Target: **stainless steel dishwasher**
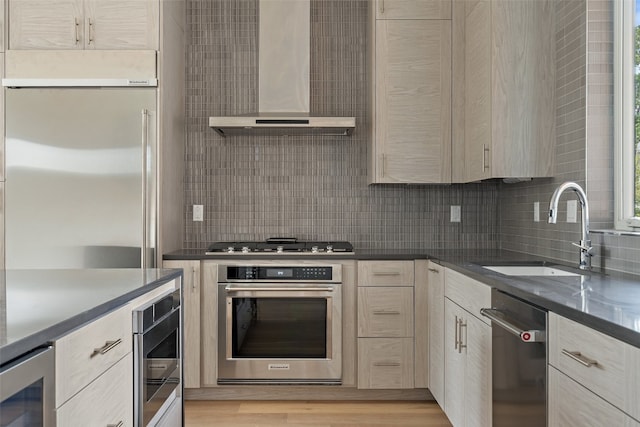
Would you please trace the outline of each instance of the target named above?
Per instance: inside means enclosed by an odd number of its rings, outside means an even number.
[[[480,314],[492,320],[492,414],[494,427],[511,426],[525,427],[546,426],[547,420],[547,352],[546,339],[547,311],[496,289],[492,289],[492,308],[483,308]]]

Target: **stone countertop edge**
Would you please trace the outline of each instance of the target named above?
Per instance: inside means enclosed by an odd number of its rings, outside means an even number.
[[[11,343],[5,345],[0,348],[0,366],[22,356],[36,349],[50,345],[56,339],[112,311],[125,305],[134,299],[176,278],[182,277],[183,273],[178,269],[171,269],[174,270],[158,279],[153,280],[133,290],[92,308],[79,313],[74,316],[52,325],[33,334]]]
[[[273,256],[258,255],[250,257],[252,262],[259,259],[316,260],[400,260],[429,259],[439,264],[452,269],[487,285],[517,297],[544,309],[582,324],[634,346],[640,349],[640,332],[624,326],[612,320],[594,315],[534,293],[535,283],[526,283],[532,288],[528,291],[514,284],[523,282],[517,276],[511,277],[483,271],[480,264],[484,263],[488,264],[515,261],[525,262],[529,261],[536,262],[544,261],[552,265],[571,269],[578,272],[576,268],[565,262],[550,259],[513,251],[501,250],[420,250],[397,251],[392,250],[375,250],[371,251],[357,251],[353,254],[345,255],[306,255],[284,254]],[[244,254],[224,255],[206,255],[203,250],[182,250],[163,255],[165,260],[216,260],[227,259],[235,261],[249,258]],[[640,276],[620,274],[624,279],[617,279],[618,273],[612,272],[601,275],[594,269],[595,274],[602,277],[603,283],[623,281],[640,286]],[[545,279],[537,278],[540,284]]]

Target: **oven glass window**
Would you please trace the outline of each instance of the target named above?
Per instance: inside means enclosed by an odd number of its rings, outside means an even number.
[[[37,427],[43,425],[43,408],[44,404],[43,393],[43,378],[28,386],[0,403],[0,427]]]
[[[232,298],[232,354],[233,358],[327,358],[327,298]]]

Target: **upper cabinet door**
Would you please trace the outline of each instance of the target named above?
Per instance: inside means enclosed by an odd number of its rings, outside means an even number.
[[[376,183],[446,183],[451,181],[451,52],[451,22],[446,20],[379,20],[376,24],[376,105],[375,122],[376,132]]]
[[[85,30],[86,48],[103,50],[116,49],[123,49],[158,50],[159,44],[159,0],[86,0],[85,7]]]
[[[451,0],[375,0],[376,6],[376,19],[451,19]]]
[[[83,9],[82,0],[9,0],[9,49],[81,49],[83,45]]]

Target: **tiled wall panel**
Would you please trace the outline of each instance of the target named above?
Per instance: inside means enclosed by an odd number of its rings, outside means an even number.
[[[207,126],[209,115],[254,113],[257,109],[258,55],[258,4],[256,0],[187,0],[189,39],[187,50],[187,119],[185,197],[186,234],[184,245],[186,249],[201,249],[214,240],[263,239],[274,236],[294,236],[304,239],[342,239],[351,241],[357,249],[433,249],[498,248],[497,183],[443,186],[367,186],[367,158],[370,106],[366,48],[368,0],[311,0],[311,112],[320,115],[355,115],[357,124],[353,136],[347,138],[314,136],[280,137],[255,136],[222,138]],[[204,204],[205,222],[192,222],[192,204]],[[451,204],[462,205],[462,222],[449,223]]]

